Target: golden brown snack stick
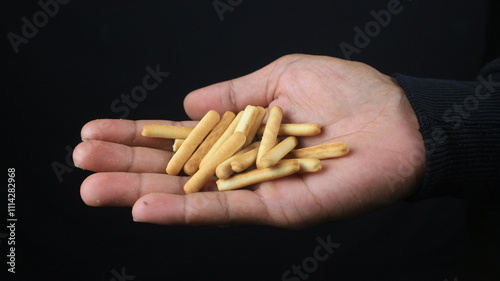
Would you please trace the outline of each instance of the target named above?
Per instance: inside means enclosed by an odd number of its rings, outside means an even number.
[[[247,136],[247,140],[244,146],[246,147],[247,146],[251,144],[254,139],[256,134],[262,123],[262,121],[264,118],[266,114],[266,109],[260,106],[257,106],[257,110],[258,112],[257,116],[252,125]]]
[[[293,150],[285,157],[289,158],[308,158],[325,159],[343,156],[349,152],[349,146],[344,142],[334,142],[336,143],[331,143],[303,148],[299,149]]]
[[[220,119],[220,115],[214,110],[210,110],[200,121],[193,130],[188,136],[185,140],[183,144],[176,153],[175,152],[167,165],[166,172],[171,175],[177,175],[181,171],[183,166],[198,146],[208,134],[217,123]]]
[[[245,135],[241,132],[235,132],[207,161],[186,183],[184,186],[184,190],[187,194],[199,191],[210,179],[214,174],[217,166],[225,160],[230,157],[243,146],[246,140]]]
[[[194,128],[190,127],[164,125],[163,125],[150,124],[152,125],[145,125],[142,130],[141,135],[147,137],[163,138],[176,139],[185,139],[191,133]]]
[[[200,163],[203,158],[213,145],[220,137],[225,131],[235,117],[234,113],[230,111],[226,111],[223,115],[221,119],[199,146],[184,165],[184,172],[188,175],[193,175],[199,168]]]
[[[297,138],[293,136],[290,136],[285,139],[279,143],[270,150],[264,154],[260,160],[261,160],[261,167],[264,168],[270,167],[274,165],[292,150],[297,146],[298,142]]]
[[[247,137],[249,134],[250,130],[256,119],[259,113],[259,111],[256,106],[247,105],[245,109],[242,117],[235,130],[235,132],[243,132]]]
[[[201,161],[199,166],[201,167],[215,152],[234,132],[236,127],[241,119],[242,115],[243,115],[243,111],[240,111],[226,130],[217,141],[210,149],[206,154],[204,158]]]
[[[281,107],[275,106],[270,110],[269,115],[263,134],[257,157],[256,164],[258,168],[263,168],[263,165],[261,161],[263,155],[273,147],[274,147],[277,141],[277,138],[282,118],[283,113]]]
[[[167,138],[174,139],[178,138],[181,139],[185,139],[194,128],[192,127],[177,126],[163,125],[157,125],[154,124],[150,125],[145,125],[143,128],[142,135],[146,137],[150,137]],[[317,135],[321,133],[321,125],[314,123],[299,123],[295,124],[291,123],[282,123],[280,127],[278,135],[285,136],[313,136]],[[256,135],[262,135],[264,131],[266,124],[260,124],[258,129]],[[243,110],[239,112],[243,115]]]
[[[219,179],[216,183],[219,191],[224,191],[236,189],[255,184],[287,176],[295,173],[300,170],[300,166],[298,161],[293,160],[285,163],[273,166],[273,167],[257,169],[253,170],[233,176],[227,179]]]
[[[278,135],[285,136],[283,135],[290,136],[315,136],[321,133],[321,125],[314,123],[296,123],[298,124],[282,123],[280,127]],[[258,135],[262,135],[264,131],[265,125],[266,124],[262,124],[259,129],[257,133]]]
[[[312,158],[295,158],[293,159],[283,159],[278,162],[277,165],[285,163],[290,161],[294,161],[295,160],[299,162],[300,168],[299,172],[316,172],[321,170],[322,168],[321,161],[320,159]]]
[[[177,152],[180,147],[185,140],[186,139],[175,139],[173,144],[172,147],[173,152]]]
[[[227,178],[232,175],[234,171],[232,169],[231,165],[231,161],[237,157],[253,149],[258,147],[260,145],[260,141],[257,141],[244,148],[217,166],[216,171],[216,176],[219,178],[223,179]]]
[[[241,172],[245,170],[254,164],[256,160],[259,147],[256,147],[243,154],[238,156],[231,161],[230,166],[231,164],[231,169],[235,172]]]

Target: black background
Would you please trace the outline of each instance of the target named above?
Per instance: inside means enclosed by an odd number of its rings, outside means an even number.
[[[369,12],[386,9],[388,1],[244,1],[228,1],[237,4],[220,18],[211,1],[69,1],[25,44],[20,44],[17,55],[7,35],[11,32],[22,36],[23,16],[32,22],[34,14],[42,9],[36,1],[15,1],[4,3],[0,12],[1,18],[2,168],[16,168],[16,274],[7,274],[7,238],[0,236],[2,280],[118,280],[112,272],[125,272],[129,280],[282,280],[282,274],[312,255],[318,245],[317,238],[330,240],[341,245],[308,276],[308,280],[479,280],[493,280],[498,262],[498,235],[489,216],[462,199],[439,198],[413,203],[404,202],[360,218],[331,223],[300,231],[261,226],[202,227],[163,226],[133,223],[129,208],[94,208],[84,205],[79,194],[79,185],[90,172],[72,167],[70,152],[80,141],[80,129],[88,121],[100,118],[157,119],[183,120],[187,118],[182,107],[182,100],[187,93],[197,88],[243,75],[258,69],[285,54],[302,53],[345,57],[339,46],[342,42],[354,44],[354,26],[362,28],[373,19]],[[392,16],[390,24],[383,28],[359,54],[353,54],[351,59],[367,63],[387,74],[398,72],[414,76],[462,80],[473,79],[482,66],[498,54],[498,6],[485,1],[408,1],[401,1],[403,12]],[[142,83],[146,66],[157,66],[170,75],[124,116],[111,107],[112,102]],[[6,186],[1,193],[3,214],[7,210]],[[2,216],[0,234],[8,233]]]

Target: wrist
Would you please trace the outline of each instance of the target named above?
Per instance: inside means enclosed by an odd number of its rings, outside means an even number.
[[[404,91],[395,78],[390,77],[391,89],[392,96],[395,98],[396,113],[400,120],[401,126],[398,126],[407,141],[405,148],[406,153],[402,157],[399,162],[396,173],[398,180],[409,187],[409,191],[407,195],[410,196],[418,192],[424,180],[425,172],[426,155],[424,139],[420,129],[419,121],[417,115]]]

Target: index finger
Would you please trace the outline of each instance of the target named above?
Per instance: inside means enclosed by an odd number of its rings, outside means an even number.
[[[130,146],[140,146],[167,150],[171,150],[173,140],[158,138],[143,137],[141,133],[142,129],[145,125],[153,124],[179,126],[194,127],[198,121],[182,121],[180,122],[164,120],[140,120],[136,121],[132,120],[112,119],[99,119],[88,122],[81,129],[81,137],[83,141],[88,140],[98,140],[123,144]]]

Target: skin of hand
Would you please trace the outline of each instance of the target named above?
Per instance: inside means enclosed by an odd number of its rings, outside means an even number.
[[[195,121],[176,122],[168,121],[94,120],[82,127],[82,142],[74,149],[73,158],[76,166],[96,172],[85,179],[81,186],[81,197],[89,206],[133,206],[132,215],[135,221],[169,225],[176,224],[198,225],[265,224],[289,228],[303,228],[329,221],[355,217],[388,206],[413,194],[422,181],[425,165],[424,145],[416,117],[403,91],[394,79],[365,64],[328,57],[295,54],[282,57],[259,70],[248,75],[193,91],[184,100],[185,111],[194,120],[199,120],[211,108],[222,114],[228,110],[236,112],[242,110],[249,104],[271,108],[276,105],[283,107],[283,123],[318,123],[323,127],[321,135],[313,137],[302,137],[298,146],[307,146],[340,141],[346,142],[350,148],[349,154],[341,158],[322,160],[323,169],[319,172],[298,174],[238,190],[223,192],[213,191],[215,184],[211,183],[201,192],[185,195],[182,188],[188,177],[166,175],[165,168],[171,156],[171,141],[143,137],[140,133],[144,124],[159,124],[195,126]]]

